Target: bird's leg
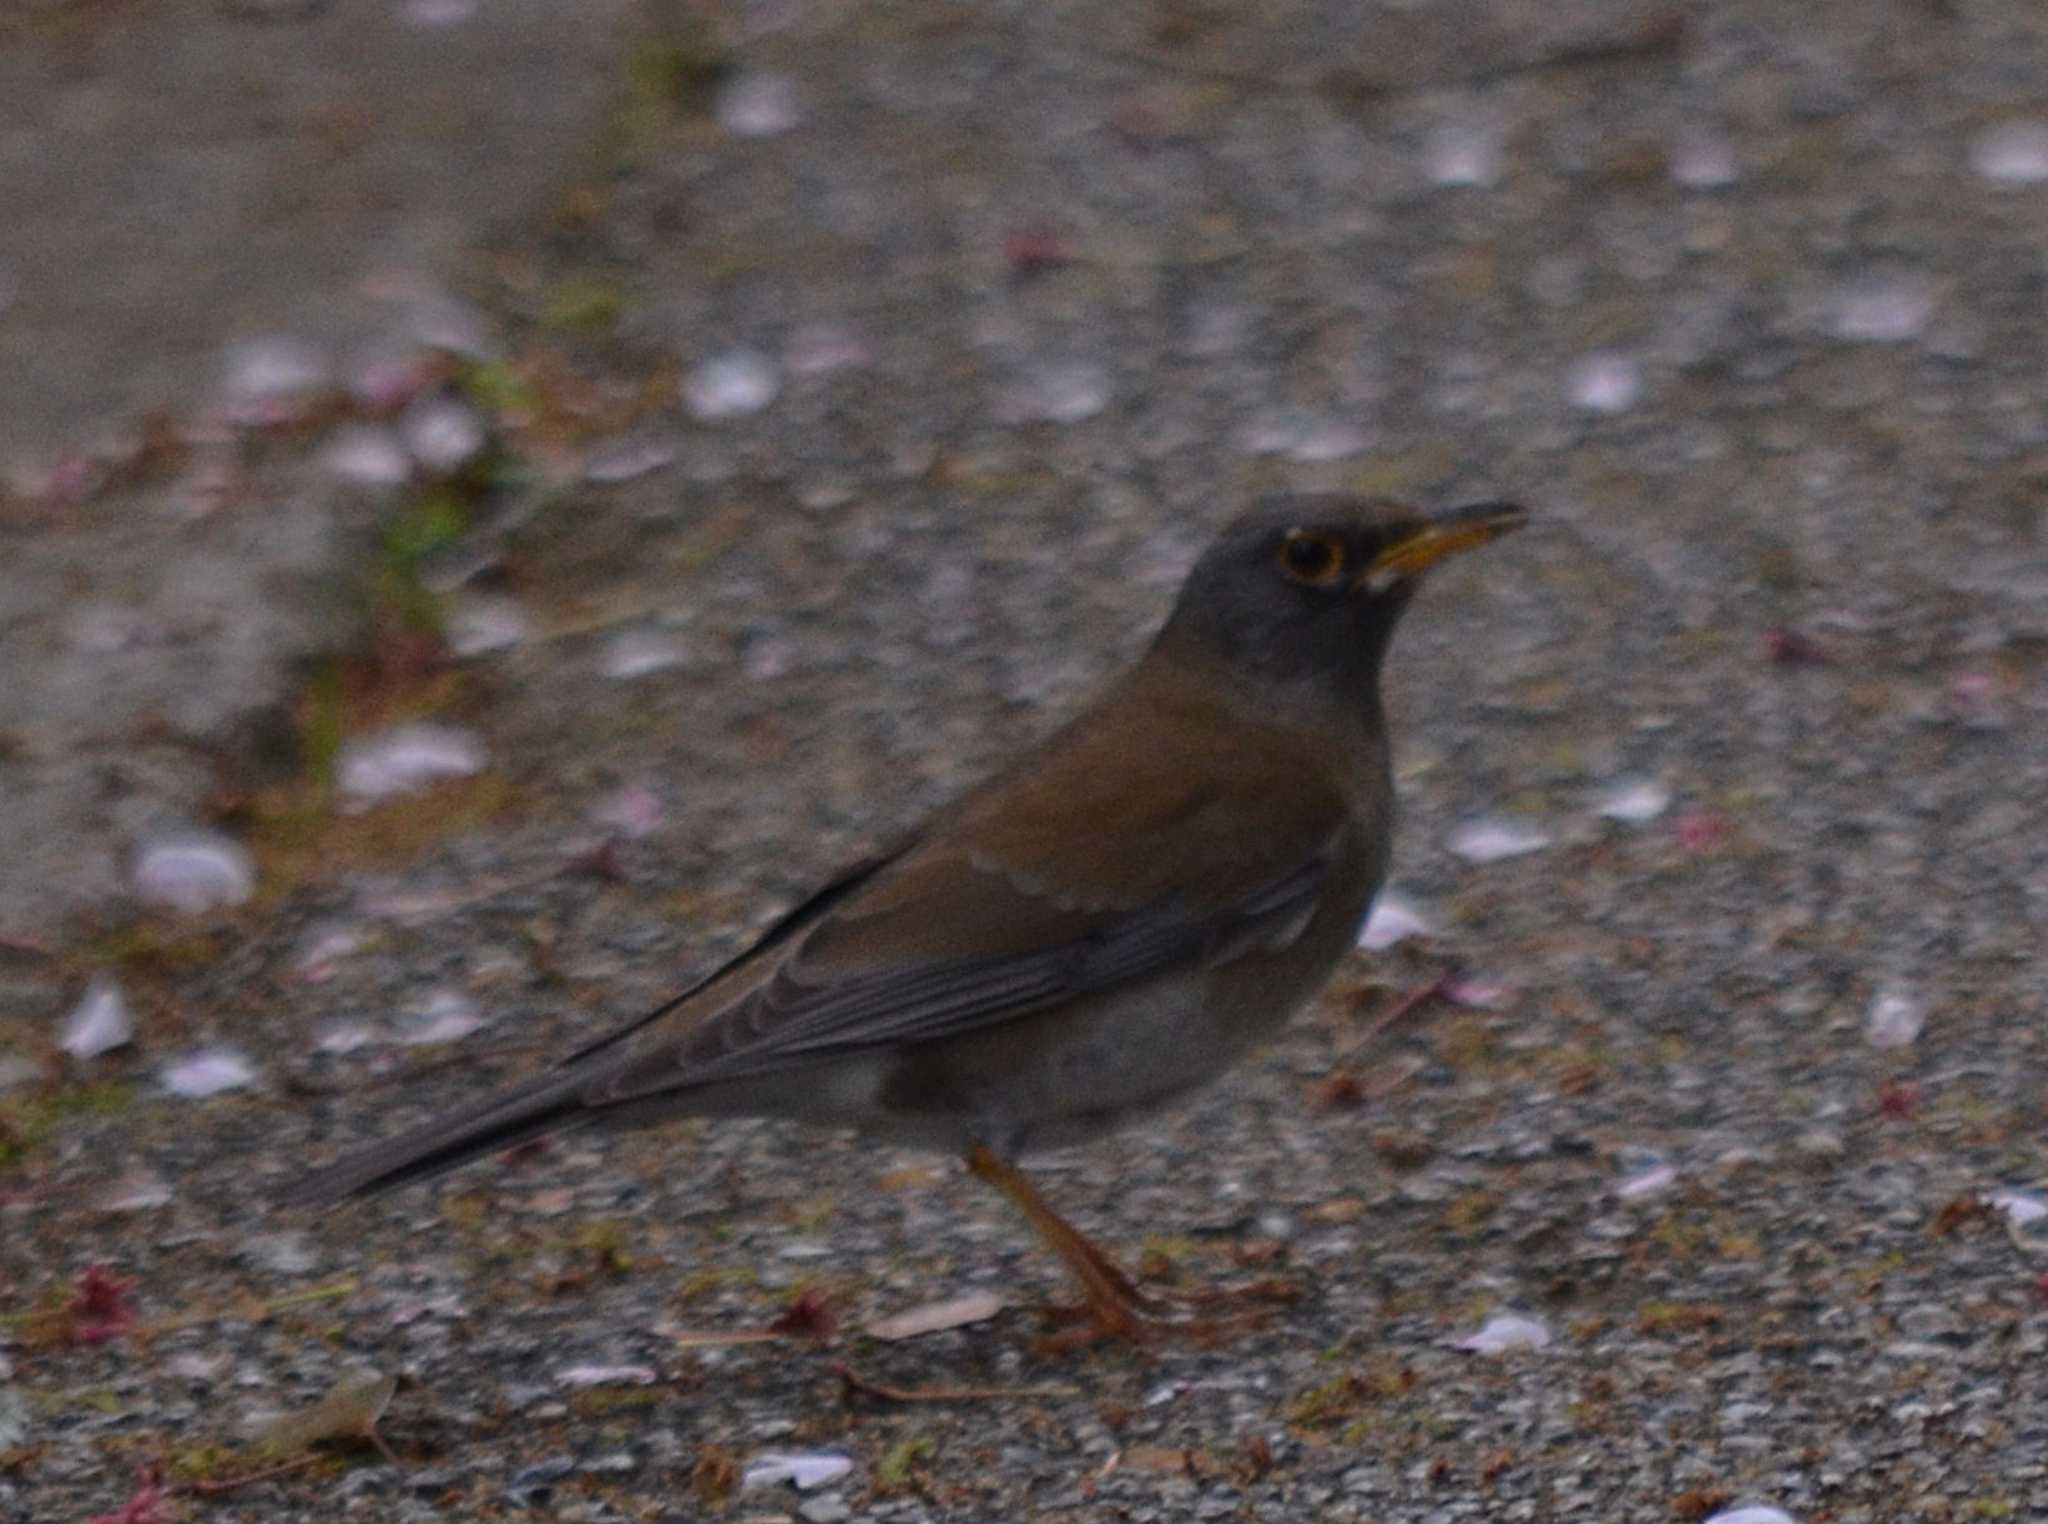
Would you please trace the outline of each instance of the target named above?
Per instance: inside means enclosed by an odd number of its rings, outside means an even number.
[[[1241,1318],[1205,1319],[1173,1315],[1171,1304],[1210,1305],[1239,1298],[1214,1293],[1173,1295],[1164,1299],[1147,1294],[1089,1239],[1059,1215],[1021,1172],[999,1158],[984,1145],[976,1145],[965,1158],[970,1172],[991,1185],[1019,1209],[1039,1235],[1077,1277],[1101,1334],[1142,1343],[1165,1336],[1204,1338],[1218,1333]],[[1268,1288],[1255,1288],[1255,1299],[1269,1304],[1277,1299]]]
[[[1149,1297],[1089,1239],[1058,1214],[1023,1173],[997,1157],[986,1145],[976,1144],[965,1157],[970,1172],[996,1189],[1022,1213],[1031,1226],[1075,1275],[1104,1333],[1141,1341],[1158,1324],[1161,1307]]]

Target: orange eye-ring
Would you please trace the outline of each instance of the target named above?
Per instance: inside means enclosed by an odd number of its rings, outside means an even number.
[[[1308,586],[1328,586],[1341,578],[1345,568],[1345,548],[1336,536],[1312,530],[1296,529],[1287,532],[1280,544],[1279,567],[1290,579]]]

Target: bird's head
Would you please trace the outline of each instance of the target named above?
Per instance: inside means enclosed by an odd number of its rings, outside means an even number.
[[[1378,673],[1394,628],[1428,570],[1448,557],[1490,542],[1525,523],[1526,510],[1504,502],[1481,503],[1431,515],[1386,499],[1299,494],[1265,499],[1226,526],[1190,572],[1160,641],[1169,647],[1198,654],[1257,689],[1309,689],[1365,697],[1375,693]]]

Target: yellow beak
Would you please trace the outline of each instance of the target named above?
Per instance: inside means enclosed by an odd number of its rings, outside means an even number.
[[[1421,523],[1412,533],[1388,546],[1367,568],[1367,576],[1375,581],[1391,577],[1416,577],[1443,559],[1488,543],[1524,525],[1530,516],[1521,506],[1500,502],[1490,502],[1458,508]]]

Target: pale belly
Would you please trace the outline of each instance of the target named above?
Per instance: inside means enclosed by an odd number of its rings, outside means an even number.
[[[1091,1140],[1180,1099],[1212,1081],[1282,1029],[1318,993],[1354,941],[1369,892],[1362,882],[1359,893],[1330,905],[1291,943],[1202,969],[1108,991],[1055,1012],[1034,1012],[979,1032],[899,1050],[838,1058],[810,1069],[704,1088],[683,1108],[700,1114],[772,1116],[821,1126],[851,1128],[894,1142],[963,1154],[979,1143],[1006,1159]]]

